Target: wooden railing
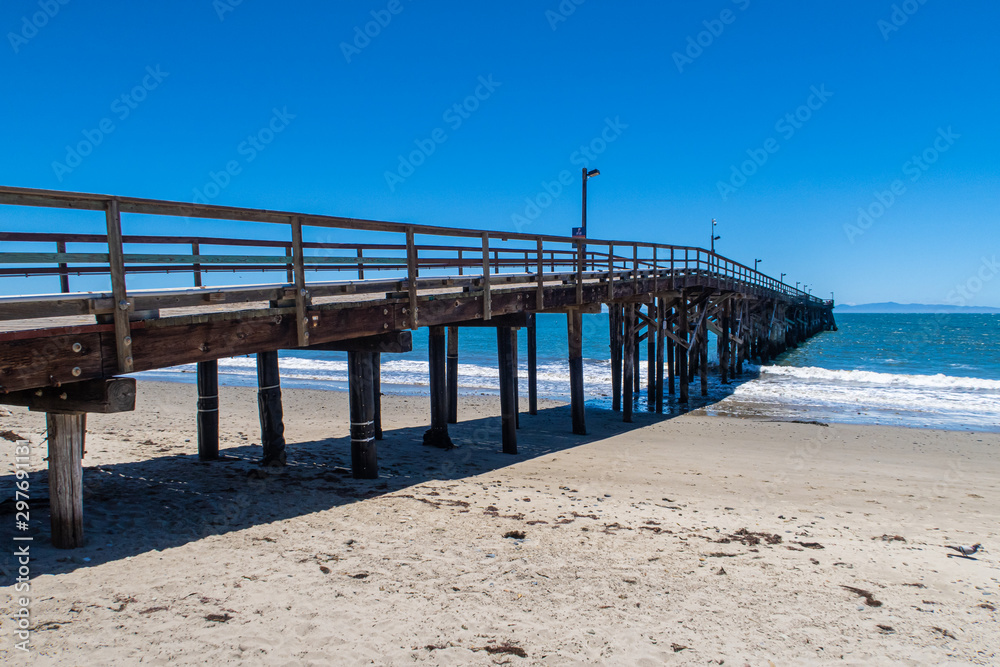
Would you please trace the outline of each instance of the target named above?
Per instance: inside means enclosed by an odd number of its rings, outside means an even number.
[[[142,309],[136,298],[153,298],[126,285],[129,276],[153,273],[189,273],[192,286],[203,290],[220,289],[203,286],[206,276],[220,273],[283,272],[282,287],[293,288],[298,308],[304,310],[309,297],[336,293],[349,279],[352,292],[381,291],[391,282],[408,295],[415,309],[418,289],[436,286],[444,276],[460,278],[483,290],[487,317],[490,289],[497,283],[537,283],[540,300],[544,281],[561,280],[575,283],[580,294],[585,280],[636,280],[642,274],[662,281],[665,291],[696,277],[700,284],[735,290],[752,290],[769,297],[819,306],[825,302],[753,269],[702,248],[629,241],[616,241],[454,228],[90,194],[0,187],[0,204],[104,212],[106,234],[13,232],[0,230],[0,278],[58,276],[62,296],[59,305],[41,306],[42,297],[18,297],[17,302],[35,298],[38,308],[4,307],[0,296],[0,320],[29,316],[45,317],[76,312],[67,300],[74,295],[90,299],[89,312],[113,311],[118,333],[127,337],[128,311]],[[283,240],[217,237],[122,234],[122,217],[134,214],[274,224],[289,228]],[[386,242],[373,243],[313,241],[302,238],[305,229],[331,235],[342,229],[381,233]],[[71,276],[110,276],[110,295],[71,291]],[[242,297],[273,294],[263,283],[227,287],[244,291]],[[181,253],[161,251],[162,246],[184,247]],[[182,305],[188,302],[180,297],[173,302]],[[302,325],[303,342],[309,336]],[[8,292],[0,281],[0,294]]]

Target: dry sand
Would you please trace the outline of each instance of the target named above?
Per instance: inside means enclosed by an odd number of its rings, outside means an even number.
[[[453,452],[428,449],[419,444],[429,410],[426,397],[385,396],[386,439],[380,444],[381,480],[351,480],[345,393],[285,390],[289,467],[259,472],[254,390],[222,388],[222,447],[230,462],[200,463],[195,456],[194,386],[141,382],[136,413],[90,417],[84,480],[87,547],[63,552],[48,546],[48,513],[37,499],[31,518],[37,530],[32,567],[33,652],[28,656],[12,648],[12,587],[5,588],[1,657],[9,664],[111,665],[116,664],[629,664],[998,664],[1000,575],[993,551],[974,559],[948,558],[944,544],[980,542],[998,547],[998,434],[769,422],[689,415],[664,421],[643,413],[630,428],[615,413],[589,411],[589,436],[570,436],[568,408],[548,402],[537,416],[521,415],[520,455],[499,454],[498,400],[490,396],[463,397]],[[43,416],[14,408],[0,413],[0,426],[34,441],[32,494],[45,495]],[[11,494],[13,447],[4,441],[4,498]],[[4,512],[2,536],[9,546],[14,516]],[[11,582],[13,559],[3,560],[3,583]]]

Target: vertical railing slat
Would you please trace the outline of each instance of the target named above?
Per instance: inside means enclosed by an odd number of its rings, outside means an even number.
[[[292,235],[293,266],[295,297],[295,303],[297,322],[297,339],[299,347],[305,347],[309,345],[309,339],[307,305],[308,294],[306,289],[304,271],[304,258],[302,232],[302,219],[299,215],[292,219],[291,225]]]
[[[416,330],[418,326],[417,285],[417,261],[418,263],[417,250],[414,240],[414,231],[412,226],[406,228],[407,262],[407,278],[409,299],[410,321],[411,326],[409,328]]]
[[[125,276],[124,259],[119,203],[117,199],[112,199],[107,202],[106,216],[107,238],[109,253],[109,267],[114,305],[113,313],[118,369],[119,373],[129,373],[134,370],[129,312],[132,306],[128,301]]]
[[[486,232],[482,232],[482,251],[483,271],[482,275],[483,299],[483,320],[491,320],[490,270],[489,241],[489,234]]]

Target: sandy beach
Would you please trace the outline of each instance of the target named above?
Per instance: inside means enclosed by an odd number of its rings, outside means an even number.
[[[12,586],[4,587],[2,659],[7,663],[45,665],[178,664],[635,664],[997,664],[1000,647],[996,608],[1000,606],[998,434],[709,417],[696,412],[670,420],[639,412],[632,426],[610,411],[588,411],[589,436],[572,436],[567,406],[544,401],[537,416],[522,414],[518,456],[499,454],[499,402],[494,396],[464,396],[452,437],[459,448],[446,452],[421,446],[429,412],[427,397],[386,395],[379,481],[350,479],[346,393],[284,390],[288,467],[260,469],[255,390],[225,387],[221,394],[222,463],[196,460],[194,386],[141,381],[135,413],[89,416],[84,476],[87,547],[63,552],[48,546],[48,524],[43,415],[0,407],[0,429],[33,441],[32,653],[12,649]],[[2,442],[4,498],[12,493],[13,443]],[[945,544],[984,544],[976,558],[949,558]],[[13,581],[15,562],[3,559],[4,583]],[[14,512],[4,512],[4,535],[12,531]]]

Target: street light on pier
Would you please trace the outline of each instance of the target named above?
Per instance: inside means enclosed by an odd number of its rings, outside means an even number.
[[[600,171],[596,169],[588,171],[585,166],[582,170],[582,226],[577,228],[573,228],[572,236],[586,238],[587,236],[587,185],[589,179],[600,175]]]
[[[759,264],[764,260],[760,259],[755,259],[755,269],[753,270],[757,271],[758,269]]]
[[[786,273],[781,273],[780,276],[780,282],[783,284],[784,277],[788,274]]]
[[[800,290],[799,289],[800,281],[797,281],[795,284],[796,291]]]
[[[712,219],[711,238],[711,251],[714,255],[715,251],[715,241],[721,239],[721,236],[715,234],[715,228],[717,225],[716,219]]]

